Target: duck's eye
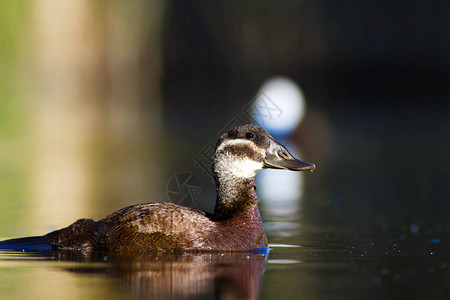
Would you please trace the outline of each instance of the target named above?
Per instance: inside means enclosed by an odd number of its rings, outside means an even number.
[[[246,134],[246,137],[247,139],[251,139],[255,138],[255,134],[251,132],[249,132]]]

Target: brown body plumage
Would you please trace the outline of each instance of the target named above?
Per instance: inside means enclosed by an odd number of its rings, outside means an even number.
[[[186,251],[237,250],[242,250],[266,247],[267,243],[264,232],[261,219],[257,205],[258,201],[253,186],[248,186],[248,196],[241,206],[236,206],[236,213],[229,218],[215,221],[213,216],[202,211],[169,203],[152,203],[135,205],[118,210],[104,219],[97,221],[89,219],[82,219],[66,228],[49,233],[42,237],[56,248],[69,248],[106,251],[182,250]]]
[[[47,234],[41,237],[25,238],[0,242],[0,249],[11,248],[20,249],[21,247],[31,249],[33,245],[43,246],[48,245],[54,249],[75,249],[101,251],[150,251],[154,250],[171,251],[236,251],[267,247],[267,243],[258,207],[259,200],[256,193],[254,179],[255,173],[264,168],[278,168],[294,170],[314,170],[314,165],[296,160],[261,127],[254,125],[244,125],[229,130],[220,136],[216,149],[213,166],[217,188],[216,206],[213,214],[169,203],[151,203],[134,205],[118,210],[102,220],[82,219],[65,228]]]

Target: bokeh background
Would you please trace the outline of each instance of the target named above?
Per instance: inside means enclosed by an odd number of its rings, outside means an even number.
[[[193,160],[255,97],[265,81],[276,76],[284,76],[299,86],[305,98],[304,118],[288,139],[301,147],[301,158],[316,163],[317,171],[305,177],[299,217],[303,223],[355,227],[368,234],[410,232],[447,233],[450,229],[450,4],[442,1],[287,1],[136,1],[0,1],[0,237],[10,237],[39,234],[67,225],[82,217],[98,219],[123,206],[141,202],[166,201],[167,183],[174,174],[187,170],[202,181],[202,196],[198,208],[212,208],[214,185]]]

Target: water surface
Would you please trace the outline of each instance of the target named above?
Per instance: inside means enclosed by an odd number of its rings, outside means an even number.
[[[170,255],[156,254],[129,255],[101,253],[87,253],[68,251],[46,251],[38,252],[0,251],[0,292],[5,299],[33,298],[97,299],[107,298],[112,299],[149,297],[162,298],[177,298],[276,299],[283,295],[283,299],[346,299],[350,298],[379,299],[397,298],[406,299],[443,299],[450,294],[450,262],[448,251],[450,245],[448,237],[437,238],[433,235],[405,233],[397,237],[378,236],[363,236],[353,228],[328,228],[316,226],[307,226],[296,220],[266,222],[265,226],[271,249],[270,254],[246,253],[215,253]]]

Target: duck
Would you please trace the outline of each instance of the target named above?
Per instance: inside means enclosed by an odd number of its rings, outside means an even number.
[[[221,134],[216,145],[212,166],[216,187],[216,203],[213,213],[171,203],[148,203],[133,205],[117,210],[103,219],[95,221],[91,219],[81,219],[67,227],[39,236],[12,239],[0,242],[0,249],[29,250],[70,250],[116,252],[136,252],[159,251],[169,252],[210,251],[247,251],[257,249],[268,249],[268,244],[258,206],[259,202],[255,184],[255,174],[266,168],[296,171],[314,171],[316,165],[295,158],[282,144],[278,142],[263,128],[253,123],[234,127]]]

